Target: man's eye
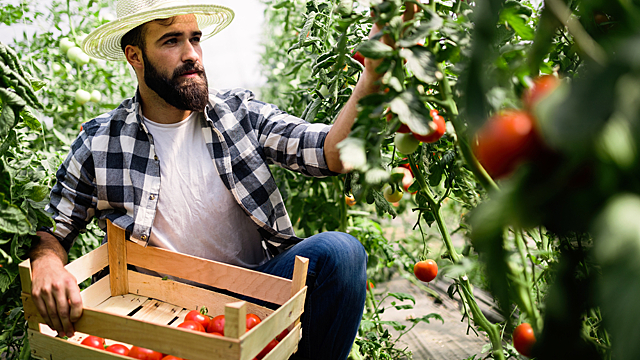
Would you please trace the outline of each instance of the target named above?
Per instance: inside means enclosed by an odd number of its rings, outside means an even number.
[[[174,39],[170,39],[165,42],[165,44],[175,44],[177,41],[177,39],[173,38]]]
[[[201,38],[199,37],[194,37],[193,39],[192,37],[192,42],[200,42]]]

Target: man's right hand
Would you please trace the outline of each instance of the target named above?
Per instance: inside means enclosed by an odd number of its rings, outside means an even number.
[[[57,240],[50,233],[38,232],[41,238],[40,242],[31,250],[32,284],[32,296],[37,309],[49,327],[57,331],[60,336],[73,336],[74,332],[73,323],[79,320],[82,313],[82,300],[76,278],[63,267],[66,262],[66,252]]]

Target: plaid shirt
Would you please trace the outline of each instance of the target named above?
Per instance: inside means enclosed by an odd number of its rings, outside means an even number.
[[[68,251],[78,235],[94,217],[98,217],[100,225],[104,230],[107,218],[128,232],[131,240],[146,246],[156,213],[161,182],[159,160],[155,153],[153,139],[142,121],[138,92],[134,98],[123,101],[119,107],[84,124],[83,129],[72,145],[70,153],[56,174],[57,181],[52,190],[48,209],[56,223],[56,228],[48,230],[59,239],[64,248]],[[206,107],[201,125],[207,148],[223,182],[241,207],[257,225],[262,237],[274,246],[285,246],[301,241],[295,235],[281,196],[267,164],[274,164],[311,176],[321,177],[336,174],[327,169],[322,145],[331,126],[320,124],[310,124],[279,110],[276,106],[256,101],[249,90],[235,89],[224,92],[210,90],[209,103]]]

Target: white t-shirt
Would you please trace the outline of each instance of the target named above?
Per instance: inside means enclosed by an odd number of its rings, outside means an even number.
[[[224,185],[206,146],[202,131],[201,121],[205,121],[202,113],[192,112],[190,116],[181,122],[170,124],[159,124],[143,117],[144,123],[152,136],[156,154],[160,163],[161,183],[156,214],[148,244],[186,254],[249,268],[254,268],[266,261],[257,227],[236,201],[231,193]]]

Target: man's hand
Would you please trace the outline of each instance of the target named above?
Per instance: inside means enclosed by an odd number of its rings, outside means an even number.
[[[361,98],[373,93],[379,91],[379,79],[383,76],[375,71],[382,61],[382,59],[373,60],[365,57],[365,69],[356,86],[351,96],[338,116],[325,140],[324,151],[326,162],[330,170],[336,172],[343,172],[344,170],[340,157],[340,152],[336,145],[348,136],[358,113],[357,110],[357,105]],[[403,15],[403,20],[406,21],[413,19],[415,12],[419,9],[418,6],[412,3],[405,3],[406,9]],[[373,37],[381,31],[385,24],[374,24],[369,34],[369,38]],[[395,45],[390,37],[386,35],[381,38],[382,42],[390,46],[395,47]]]
[[[49,327],[57,331],[60,336],[73,336],[74,332],[73,323],[79,320],[82,313],[82,300],[76,278],[64,268],[67,258],[66,252],[55,237],[45,232],[37,232],[41,239],[31,252],[32,282],[32,296],[37,309]]]

